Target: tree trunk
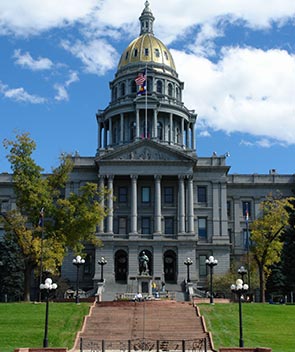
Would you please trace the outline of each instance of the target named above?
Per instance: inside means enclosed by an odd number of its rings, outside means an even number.
[[[30,297],[31,281],[32,267],[30,264],[26,264],[26,266],[24,270],[24,301],[28,302],[30,301]]]
[[[263,265],[261,264],[259,264],[259,279],[260,291],[259,296],[260,294],[260,301],[261,303],[265,303],[265,285],[264,278],[265,278],[264,274]]]

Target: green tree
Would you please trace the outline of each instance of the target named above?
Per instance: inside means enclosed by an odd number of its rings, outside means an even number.
[[[59,166],[53,170],[50,175],[43,174],[43,169],[35,163],[31,155],[36,148],[36,144],[30,137],[28,133],[17,134],[15,140],[4,140],[4,147],[10,151],[7,157],[10,162],[13,173],[13,182],[16,199],[16,209],[6,212],[3,217],[5,221],[5,231],[8,238],[15,238],[24,260],[24,300],[30,300],[30,285],[32,271],[40,268],[42,263],[43,271],[56,273],[60,267],[67,250],[69,248],[76,252],[82,252],[85,242],[90,242],[96,245],[101,245],[100,240],[95,236],[96,226],[106,214],[106,210],[100,202],[100,198],[105,191],[98,188],[97,184],[87,183],[79,190],[78,194],[71,193],[66,199],[64,190],[73,166],[72,158],[66,155],[61,156]]]
[[[288,225],[289,217],[288,209],[294,208],[292,202],[293,198],[288,198],[274,197],[270,194],[260,205],[260,216],[251,223],[251,239],[252,243],[251,250],[254,259],[257,265],[259,274],[260,302],[265,302],[265,284],[266,280],[270,274],[272,265],[278,263],[280,260],[283,246],[282,235],[285,229]]]
[[[23,294],[24,276],[22,271],[24,265],[22,256],[19,250],[19,247],[16,241],[9,239],[4,236],[3,240],[0,241],[0,256],[2,264],[0,268],[0,283],[1,281],[0,289],[1,299],[4,300],[4,295],[6,295],[6,298],[13,301],[20,298]]]

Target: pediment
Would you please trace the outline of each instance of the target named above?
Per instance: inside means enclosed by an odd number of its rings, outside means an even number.
[[[108,151],[102,155],[98,157],[99,161],[159,161],[190,161],[196,161],[196,159],[188,155],[184,152],[175,148],[168,146],[164,146],[156,142],[148,140],[142,140],[144,141],[139,141],[112,151]]]

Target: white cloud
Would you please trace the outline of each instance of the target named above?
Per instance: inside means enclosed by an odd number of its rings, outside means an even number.
[[[61,44],[64,49],[70,52],[75,56],[81,60],[84,65],[84,69],[86,72],[101,75],[105,74],[109,70],[114,68],[118,65],[119,56],[116,50],[109,44],[106,41],[97,39],[87,43],[86,44],[80,41],[77,41],[73,44],[68,41],[63,41]]]
[[[70,76],[63,84],[55,84],[54,87],[56,89],[57,93],[54,98],[55,100],[60,101],[68,101],[69,99],[69,97],[67,89],[70,85],[78,81],[79,81],[78,73],[76,72],[72,72],[71,71]]]
[[[10,1],[0,0],[0,11],[1,15],[0,22],[0,33],[6,34],[11,33],[22,36],[26,36],[32,34],[37,34],[42,31],[57,27],[68,25],[87,16],[99,2],[96,0],[52,0],[48,1],[32,0],[16,0]]]
[[[16,0],[10,1],[0,0],[0,33],[12,33],[23,36],[34,34],[53,28],[70,25],[78,21],[92,28],[96,26],[104,29],[124,27],[124,31],[134,33],[139,30],[134,20],[141,12],[144,6],[144,1],[132,0],[124,0],[120,1],[112,0],[52,0],[48,1],[32,0]],[[268,28],[273,21],[280,23],[293,18],[295,13],[295,2],[291,0],[267,0],[267,6],[265,1],[249,0],[223,0],[212,2],[205,0],[169,0],[169,4],[162,1],[151,1],[151,8],[156,18],[162,20],[154,23],[159,37],[167,44],[178,36],[183,34],[192,26],[197,24],[201,25],[208,22],[214,23],[218,18],[226,17],[232,21],[242,20],[249,28]]]
[[[0,92],[8,99],[18,102],[25,102],[35,104],[42,104],[48,101],[44,98],[36,95],[32,95],[25,91],[25,89],[21,87],[17,88],[11,89],[6,85],[0,82]]]
[[[225,48],[223,52],[223,56],[218,62],[214,63],[203,57],[176,51],[172,51],[180,77],[185,83],[184,100],[188,108],[194,108],[198,114],[198,118],[204,126],[209,126],[216,130],[222,130],[229,133],[234,132],[245,132],[257,136],[261,136],[290,144],[295,143],[295,102],[293,93],[295,84],[295,56],[289,54],[285,51],[275,50],[264,51],[259,49],[248,48],[244,49],[238,48]]]
[[[30,69],[34,71],[47,70],[52,68],[53,64],[53,63],[50,59],[46,58],[38,57],[37,59],[33,59],[31,55],[27,52],[23,54],[22,55],[21,50],[15,50],[13,56],[16,60],[16,64],[22,66],[22,67]]]

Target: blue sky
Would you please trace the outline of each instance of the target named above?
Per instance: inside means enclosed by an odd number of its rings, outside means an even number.
[[[294,174],[295,166],[295,0],[175,0],[161,1],[150,0],[150,6],[155,17],[154,34],[167,45],[173,55],[180,78],[185,84],[183,100],[187,108],[192,109],[198,114],[197,129],[197,152],[199,156],[211,156],[214,151],[219,155],[229,152],[230,156],[227,160],[231,173],[268,173],[270,169],[276,169],[279,174]],[[144,0],[53,0],[49,1],[31,0],[0,0],[0,172],[10,171],[2,141],[14,138],[15,131],[28,132],[38,145],[34,155],[35,161],[47,171],[58,164],[58,157],[62,152],[73,153],[78,152],[83,156],[93,156],[96,151],[96,110],[105,108],[110,101],[109,82],[113,79],[121,54],[130,41],[139,35],[139,17],[144,7]]]

